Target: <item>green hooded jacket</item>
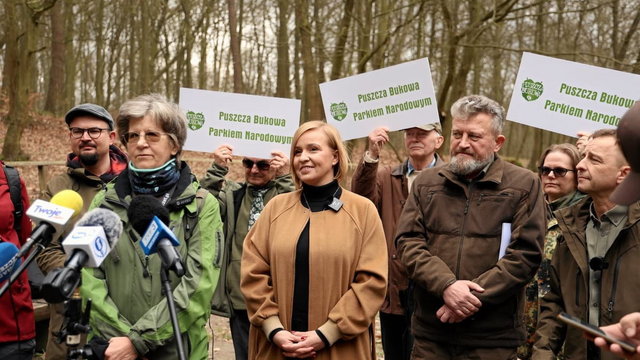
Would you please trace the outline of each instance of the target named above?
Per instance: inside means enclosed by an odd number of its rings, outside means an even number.
[[[133,228],[127,216],[128,206],[132,198],[127,169],[115,181],[111,182],[104,191],[97,194],[91,206],[106,208],[115,212],[123,222],[124,231],[116,245],[100,267],[83,269],[81,292],[83,299],[91,298],[93,303],[90,316],[91,336],[99,336],[108,340],[113,337],[128,336],[141,357],[157,360],[178,358],[172,325],[165,297],[162,293],[161,272],[161,260],[157,253],[146,257],[138,243],[140,236]],[[170,227],[181,243],[177,248],[187,271],[181,279],[170,273],[170,279],[180,327],[189,359],[207,359],[208,339],[205,324],[210,316],[210,303],[218,279],[221,256],[222,226],[217,199],[204,191],[198,191],[199,185],[185,164],[172,198],[166,205],[170,212]],[[197,221],[184,221],[190,216],[197,216]],[[190,223],[196,224],[193,228],[188,229]],[[185,237],[186,232],[191,232],[191,236]]]

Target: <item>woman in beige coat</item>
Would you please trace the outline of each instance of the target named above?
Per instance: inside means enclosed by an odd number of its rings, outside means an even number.
[[[384,233],[375,206],[367,199],[341,188],[337,182],[346,174],[348,158],[337,130],[324,122],[312,121],[302,125],[294,135],[291,155],[297,191],[280,195],[270,201],[245,239],[241,267],[241,289],[244,295],[251,324],[249,344],[249,359],[311,358],[326,359],[375,359],[374,318],[384,299],[387,277],[387,253]]]

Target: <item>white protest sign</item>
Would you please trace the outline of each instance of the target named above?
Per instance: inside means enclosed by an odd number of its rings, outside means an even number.
[[[211,91],[185,88],[180,88],[180,107],[185,111],[188,122],[187,139],[184,148],[187,150],[211,152],[224,143],[234,147],[234,155],[238,155],[262,158],[271,158],[271,151],[280,151],[289,154],[293,134],[299,125],[300,109],[300,100]]]
[[[524,52],[521,62],[508,111],[507,119],[519,123],[575,137],[577,132],[583,130],[592,132],[604,128],[616,128],[621,117],[640,95],[640,75],[633,74]]]
[[[439,122],[436,100],[428,59],[424,58],[365,73],[320,84],[320,89],[327,122],[338,129],[343,139],[347,140],[366,136],[374,129],[381,126],[387,126],[391,131],[404,129],[425,124]]]

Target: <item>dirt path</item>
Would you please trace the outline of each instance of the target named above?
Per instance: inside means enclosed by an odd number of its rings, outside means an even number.
[[[227,318],[212,315],[208,324],[207,328],[211,336],[210,351],[209,359],[224,360],[235,360],[235,355],[229,327],[229,323]]]

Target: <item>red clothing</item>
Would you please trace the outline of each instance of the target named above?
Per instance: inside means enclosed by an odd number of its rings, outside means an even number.
[[[34,313],[27,273],[25,270],[0,299],[0,342],[8,342],[29,340],[35,338],[35,326]],[[0,172],[0,239],[15,244],[19,249],[30,235],[32,227],[28,216],[22,215],[21,234],[17,234],[14,228],[13,208],[4,168]],[[25,213],[29,206],[29,199],[24,182],[21,178],[23,208]],[[5,166],[0,160],[0,165]]]

